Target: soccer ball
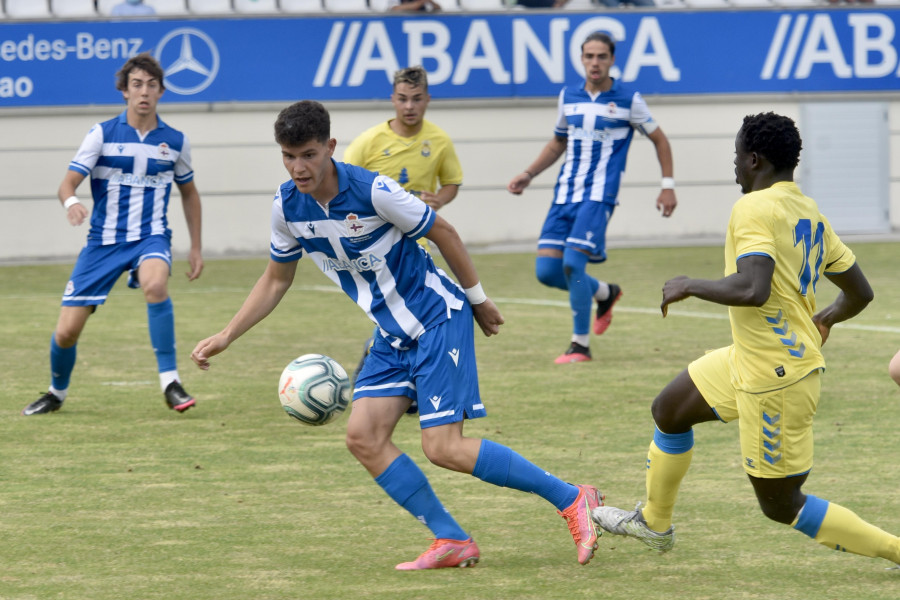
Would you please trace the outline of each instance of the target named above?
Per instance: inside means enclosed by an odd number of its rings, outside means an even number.
[[[280,378],[278,395],[282,406],[287,414],[305,424],[317,426],[326,424],[341,414],[347,407],[351,399],[351,384],[344,368],[332,358],[319,354],[306,354],[296,359],[286,366]]]

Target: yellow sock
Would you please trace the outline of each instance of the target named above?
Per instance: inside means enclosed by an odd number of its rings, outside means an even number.
[[[829,548],[870,557],[881,557],[900,564],[900,539],[865,521],[849,509],[807,494],[807,502],[792,525],[796,529],[810,536],[817,542]]]
[[[660,432],[658,431],[650,445],[647,457],[647,472],[646,476],[647,502],[642,511],[643,516],[649,528],[660,533],[668,530],[672,523],[672,516],[680,484],[687,472],[692,459],[692,452],[693,439],[691,431],[689,450],[678,453],[667,453],[660,449],[657,443],[660,439]]]

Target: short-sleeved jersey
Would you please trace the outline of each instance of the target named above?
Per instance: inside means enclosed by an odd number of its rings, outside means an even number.
[[[158,127],[142,137],[127,121],[125,111],[117,117],[93,126],[85,138],[68,169],[90,177],[93,206],[87,243],[92,246],[137,241],[152,235],[171,236],[167,220],[167,208],[173,181],[183,185],[193,179],[188,138],[181,132],[170,127],[157,117]]]
[[[628,151],[635,129],[647,136],[658,128],[640,94],[614,80],[610,90],[594,95],[585,90],[583,85],[579,88],[565,86],[561,91],[558,100],[558,116],[553,135],[567,139],[565,159],[559,173],[554,193],[554,202],[558,204],[574,203],[590,200],[616,205],[622,174],[625,170]]]
[[[396,348],[409,348],[424,331],[450,318],[451,312],[462,308],[465,296],[461,287],[435,265],[431,256],[415,242],[430,230],[436,218],[435,211],[389,178],[356,166],[336,162],[339,193],[324,207],[310,196],[297,190],[292,181],[285,182],[277,190],[272,208],[270,257],[276,262],[291,262],[308,254],[322,272],[341,288],[379,326],[381,334]]]
[[[792,384],[825,364],[821,351],[821,335],[811,319],[816,310],[816,288],[824,273],[843,273],[855,264],[855,256],[834,231],[813,200],[805,196],[794,182],[779,182],[769,188],[744,195],[733,207],[725,243],[725,276],[737,273],[737,260],[752,255],[769,256],[775,263],[770,296],[762,307],[729,307],[735,349],[733,374],[735,387],[744,391],[755,393],[777,389]]]
[[[450,138],[441,128],[426,120],[418,134],[409,138],[402,137],[392,130],[389,121],[377,125],[361,133],[345,150],[344,162],[356,165],[392,178],[408,191],[418,196],[422,190],[433,193],[441,186],[462,184],[463,176],[462,168]]]

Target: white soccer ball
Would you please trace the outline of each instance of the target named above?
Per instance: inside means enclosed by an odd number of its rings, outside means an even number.
[[[330,357],[319,354],[306,354],[296,359],[286,366],[282,373],[279,384],[279,398],[284,411],[292,417],[307,425],[323,425],[331,421],[344,412],[351,400],[351,384],[346,372],[342,366]]]

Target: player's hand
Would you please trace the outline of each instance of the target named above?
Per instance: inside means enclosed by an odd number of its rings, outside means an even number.
[[[507,187],[509,192],[519,196],[530,183],[532,179],[528,174],[523,172],[515,176],[510,182]]]
[[[78,226],[82,224],[88,215],[87,207],[80,203],[73,203],[66,212],[67,219],[72,226]]]
[[[485,336],[489,337],[498,334],[500,325],[504,324],[504,319],[490,297],[483,302],[472,306],[474,317]]]
[[[670,217],[674,211],[677,205],[677,200],[673,189],[662,189],[659,195],[656,204],[657,210],[661,213],[663,217]]]
[[[196,250],[192,248],[189,253],[188,261],[190,269],[185,273],[189,280],[192,281],[198,278],[201,274],[204,267],[204,264],[201,253],[199,249]]]
[[[688,276],[679,276],[670,280],[665,283],[662,290],[663,294],[662,302],[660,306],[663,318],[667,317],[668,305],[690,297],[686,285],[689,280]]]
[[[830,331],[831,327],[822,322],[821,318],[821,314],[817,314],[812,317],[812,320],[819,332],[821,337],[821,345],[825,346],[824,345],[830,335]]]
[[[442,206],[437,194],[425,191],[421,191],[419,196],[421,200],[429,206],[436,210],[440,209]]]
[[[193,362],[202,370],[208,370],[210,366],[209,358],[223,352],[230,344],[222,332],[198,342],[190,356]]]

